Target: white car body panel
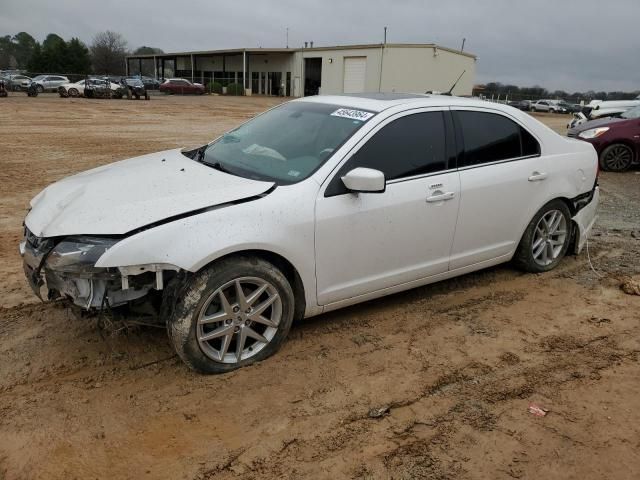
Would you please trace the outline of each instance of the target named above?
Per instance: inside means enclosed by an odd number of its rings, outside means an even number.
[[[66,91],[72,88],[75,88],[80,96],[84,95],[84,91],[86,80],[82,80],[74,83],[66,83],[57,88],[62,88]],[[110,81],[110,89],[114,91],[118,90],[121,86],[117,84]]]
[[[450,269],[457,269],[505,255],[513,255],[530,220],[543,205],[555,198],[572,199],[578,192],[591,190],[597,171],[595,150],[589,145],[579,146],[564,138],[556,135],[552,136],[542,129],[531,128],[527,121],[527,114],[507,112],[507,117],[526,128],[536,137],[541,146],[541,156],[503,161],[460,169],[460,187],[462,192],[455,237],[451,252]],[[452,107],[452,110],[492,111],[488,108]],[[584,174],[585,164],[590,166],[588,174]],[[543,142],[547,136],[555,141]],[[575,150],[582,152],[576,155]],[[586,184],[589,178],[591,183]]]
[[[562,137],[532,117],[510,106],[445,96],[428,96],[390,101],[348,96],[318,96],[293,101],[323,103],[378,112],[308,178],[292,185],[282,186],[226,174],[185,157],[179,149],[151,154],[91,170],[53,184],[35,197],[25,223],[31,232],[40,237],[75,235],[127,235],[99,257],[96,267],[134,267],[138,265],[167,265],[194,273],[224,255],[258,249],[281,256],[295,268],[304,286],[307,316],[498,264],[510,260],[529,221],[543,205],[553,198],[570,199],[593,190],[597,169],[597,156],[591,144]],[[451,109],[478,110],[500,114],[524,126],[540,143],[541,155],[391,181],[383,193],[350,193],[324,198],[324,190],[343,163],[377,130],[393,117],[408,112]],[[594,222],[598,194],[574,219],[580,234],[580,245]],[[452,192],[450,200],[428,203],[428,196]],[[528,181],[536,173],[545,175],[543,181]]]
[[[621,109],[626,110],[640,105],[640,100],[616,100],[612,101],[602,101],[597,103],[593,106],[594,110],[617,109]]]
[[[316,264],[318,288],[318,302],[323,305],[444,272],[448,271],[449,255],[455,229],[460,192],[458,171],[388,183],[384,194],[339,195],[326,198],[319,195],[316,210]],[[429,204],[426,199],[432,195],[441,195],[446,192],[453,193],[452,199]]]
[[[302,280],[306,293],[307,317],[322,312],[316,301],[314,247],[314,212],[316,196],[319,186],[314,182],[302,182],[294,185],[279,187],[269,194],[256,200],[211,210],[197,215],[187,217],[135,234],[120,241],[103,255],[96,265],[100,267],[113,267],[162,263],[174,265],[187,271],[196,272],[213,261],[228,254],[250,250],[258,250],[275,253],[290,262],[296,269]]]
[[[600,196],[599,187],[596,187],[593,200],[573,217],[573,220],[579,229],[578,240],[575,245],[574,253],[579,254],[582,250],[587,242],[589,236],[598,217],[597,214],[597,210]]]
[[[325,198],[324,191],[329,181],[325,183],[317,199],[316,212],[316,275],[318,286],[318,303],[324,305],[448,271],[449,255],[455,229],[460,195],[459,174],[456,170],[388,182],[384,194],[339,195]],[[358,143],[340,163],[344,163],[381,128],[404,115],[390,114],[359,138]],[[433,203],[426,199],[447,193],[451,198]],[[442,110],[418,108],[407,112],[416,113]],[[349,232],[337,241],[335,232]]]
[[[174,149],[118,162],[81,173],[64,179],[49,186],[31,201],[32,209],[26,219],[26,226],[36,235],[42,237],[52,237],[77,234],[104,235],[120,235],[161,220],[195,210],[240,200],[263,193],[272,187],[273,183],[256,181],[228,175],[193,161],[181,154],[180,149]]]

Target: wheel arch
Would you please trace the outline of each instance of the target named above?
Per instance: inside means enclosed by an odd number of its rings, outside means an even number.
[[[295,301],[294,316],[294,320],[298,320],[304,317],[306,309],[306,291],[304,283],[301,276],[293,263],[283,256],[270,250],[253,248],[235,251],[222,255],[210,261],[197,270],[200,271],[213,266],[220,261],[235,257],[249,257],[261,259],[271,264],[280,270],[289,282],[293,291]]]
[[[571,216],[570,221],[571,229],[571,233],[568,252],[573,250],[574,245],[577,240],[576,232],[577,228],[577,224],[573,219],[577,212],[576,208],[571,199],[564,196],[559,196],[557,197],[551,198],[546,201],[535,210],[533,215],[525,224],[521,232],[516,250],[517,250],[522,242],[526,233],[528,225],[543,207],[552,202],[558,200],[563,202],[568,208]]]
[[[598,153],[598,161],[600,161],[602,153],[608,148],[614,145],[621,144],[631,149],[632,155],[632,162],[637,162],[640,156],[640,149],[632,142],[626,138],[617,138],[608,142],[604,145],[602,147]]]

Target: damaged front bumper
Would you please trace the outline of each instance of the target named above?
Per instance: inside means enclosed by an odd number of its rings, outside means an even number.
[[[20,253],[23,258],[23,267],[29,284],[36,295],[42,300],[54,300],[58,298],[69,298],[75,305],[89,310],[122,305],[146,296],[153,289],[162,289],[163,270],[154,266],[142,266],[126,267],[124,272],[118,268],[101,268],[94,266],[102,254],[118,241],[117,239],[90,237],[85,236],[69,237],[62,239],[38,238],[25,229],[25,237],[20,246]]]

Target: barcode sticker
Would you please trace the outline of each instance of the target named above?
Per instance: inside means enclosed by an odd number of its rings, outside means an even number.
[[[343,108],[341,108],[330,114],[334,116],[356,120],[365,121],[374,116],[374,113],[359,110]]]

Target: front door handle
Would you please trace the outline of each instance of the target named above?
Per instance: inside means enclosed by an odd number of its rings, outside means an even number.
[[[431,203],[436,203],[453,199],[455,196],[455,192],[447,192],[445,193],[441,193],[427,197],[426,202]]]
[[[532,182],[545,180],[547,178],[547,174],[543,172],[534,171],[528,178],[528,181]]]

